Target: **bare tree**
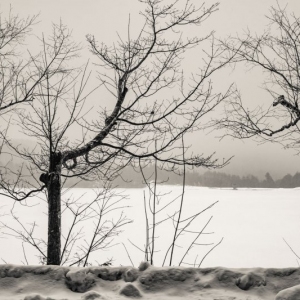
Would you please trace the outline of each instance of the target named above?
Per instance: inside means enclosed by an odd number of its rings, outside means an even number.
[[[259,35],[252,34],[248,31],[244,37],[230,38],[222,43],[224,48],[230,52],[235,52],[236,56],[232,62],[239,63],[244,63],[251,68],[258,68],[266,77],[264,87],[270,96],[270,104],[267,108],[262,105],[249,111],[238,92],[227,104],[225,117],[219,123],[220,127],[227,129],[227,134],[240,139],[246,138],[257,137],[262,141],[272,141],[278,142],[288,148],[293,148],[299,151],[299,131],[300,111],[299,107],[300,75],[300,18],[294,14],[289,14],[286,7],[282,9],[279,5],[270,9],[270,14],[267,18],[269,21],[269,27],[263,34]]]
[[[35,62],[36,56],[28,50],[25,44],[26,39],[30,34],[32,28],[37,22],[38,15],[34,15],[25,19],[21,18],[17,15],[14,14],[11,8],[6,19],[1,12],[0,17],[0,86],[0,116],[2,117],[18,104],[20,104],[33,101],[35,94],[37,84],[43,80],[45,76],[47,68],[51,66],[51,60],[44,70],[44,72],[38,72],[32,68]]]
[[[12,118],[22,112],[22,108],[29,104],[33,107],[34,98],[40,98],[40,87],[49,81],[49,77],[53,77],[57,73],[67,71],[62,69],[62,64],[72,56],[72,52],[76,47],[72,48],[71,44],[67,45],[69,37],[63,33],[61,36],[56,32],[53,40],[47,43],[44,38],[36,42],[41,44],[43,48],[42,53],[33,53],[28,50],[25,42],[31,31],[33,26],[37,23],[37,15],[24,19],[14,14],[11,8],[7,17],[0,15],[0,110],[1,126],[0,130],[1,140],[0,152],[1,156],[0,177],[0,187],[6,190],[4,195],[20,201],[41,191],[45,188],[45,185],[37,186],[33,184],[32,180],[27,180],[28,176],[24,176],[24,163],[19,171],[11,168],[11,164],[15,155],[11,151],[11,147],[17,149],[15,145],[7,145],[9,132],[8,131],[13,125]],[[25,153],[22,158],[28,158]],[[30,187],[29,191],[23,189]],[[13,176],[15,180],[11,180]],[[34,230],[34,224],[32,230]]]
[[[21,60],[19,57],[24,50],[22,46],[24,43],[25,39],[30,33],[33,26],[37,20],[37,15],[23,19],[18,16],[13,14],[11,7],[7,17],[4,17],[2,13],[0,15],[0,112],[1,124],[0,129],[5,136],[6,136],[8,127],[5,116],[10,116],[9,113],[16,105],[32,101],[35,87],[38,82],[44,78],[40,77],[33,73],[29,74],[27,72],[32,61],[31,55],[26,59]],[[4,145],[3,141],[1,139],[0,154],[2,153]]]
[[[92,258],[93,253],[108,249],[112,247],[116,244],[115,239],[122,231],[122,227],[132,221],[126,218],[124,211],[125,207],[123,203],[125,196],[109,187],[94,190],[94,196],[89,190],[89,201],[86,200],[87,195],[83,192],[79,197],[78,192],[73,195],[72,190],[68,189],[64,190],[64,197],[62,197],[62,215],[66,220],[62,235],[61,265],[67,265],[71,266],[75,265],[84,267],[90,265],[95,264],[95,258]],[[41,264],[47,264],[47,242],[43,237],[43,233],[36,230],[40,224],[32,218],[28,224],[16,209],[14,204],[6,218],[10,221],[5,221],[5,216],[1,216],[0,226],[3,236],[10,236],[21,241],[22,245],[23,253],[26,264],[30,262],[32,255],[29,256],[26,250],[28,245],[35,251],[29,251],[38,257]],[[116,211],[120,211],[120,215],[116,217]],[[28,206],[28,211],[32,208]]]
[[[3,178],[9,173],[13,173],[20,179],[20,173],[16,170],[11,169],[9,166],[12,161],[12,153],[8,153],[5,149],[9,128],[13,126],[12,121],[14,114],[18,114],[26,105],[33,102],[35,98],[39,96],[38,86],[44,83],[50,70],[56,66],[64,60],[63,45],[64,41],[59,40],[55,46],[57,51],[53,51],[53,55],[46,61],[42,62],[43,58],[42,53],[36,53],[34,54],[27,49],[26,40],[30,35],[32,28],[37,22],[38,14],[24,19],[14,14],[11,8],[6,19],[1,12],[0,17],[0,116],[1,120],[0,133],[0,138],[1,142],[0,149],[1,160],[0,173],[1,183],[0,187],[7,188],[8,193],[12,188],[8,188],[7,181]],[[19,196],[16,190],[16,184],[13,185],[14,196],[21,199],[34,194],[35,190],[31,190],[28,194],[20,191]],[[38,192],[43,189],[39,188],[35,191]],[[46,46],[41,40],[42,44]],[[17,180],[18,184],[21,182]]]
[[[57,46],[61,40],[62,50],[65,55],[59,64],[46,72],[46,80],[39,85],[38,101],[30,104],[31,110],[22,111],[18,116],[24,133],[36,139],[38,147],[26,151],[7,142],[21,156],[33,165],[29,169],[30,176],[36,178],[35,185],[43,184],[38,187],[47,190],[48,206],[48,237],[47,264],[61,264],[61,197],[62,179],[90,176],[95,172],[103,178],[110,179],[117,175],[124,166],[144,160],[155,160],[163,164],[166,169],[173,170],[184,165],[211,168],[223,167],[228,161],[219,162],[212,156],[192,155],[181,158],[180,141],[183,135],[203,127],[207,120],[206,115],[213,111],[221,102],[231,95],[233,91],[231,86],[224,94],[214,92],[211,80],[214,74],[228,63],[232,58],[223,59],[223,50],[215,46],[213,31],[201,37],[188,37],[182,29],[200,25],[218,9],[218,3],[207,7],[203,5],[197,8],[191,4],[189,0],[183,3],[179,0],[167,5],[161,0],[140,1],[147,7],[142,13],[145,23],[137,37],[132,40],[129,29],[127,41],[119,40],[117,46],[109,47],[103,44],[99,45],[93,35],[87,36],[91,51],[98,60],[100,84],[110,92],[114,108],[108,111],[104,110],[97,115],[97,121],[92,122],[86,116],[84,105],[88,94],[82,94],[88,78],[86,67],[80,72],[69,64],[70,59],[74,57],[76,47],[68,40],[69,35],[62,26],[54,27],[53,45],[43,40],[44,54],[40,63],[45,64],[50,56],[57,51]],[[203,44],[209,47],[209,51],[203,51],[203,59],[197,74],[192,74],[189,83],[185,81],[186,76],[181,69],[183,57],[187,51]],[[26,198],[27,194],[17,195],[10,185],[5,185],[11,197],[18,201]],[[74,141],[68,140],[68,133],[71,126],[80,133],[78,139]],[[38,183],[37,171],[42,173]],[[65,116],[62,122],[61,113]]]
[[[154,259],[157,253],[162,251],[163,247],[160,241],[168,241],[168,245],[164,252],[164,256],[162,262],[163,267],[169,259],[168,266],[172,265],[176,257],[180,266],[182,264],[191,265],[200,267],[205,258],[214,248],[220,244],[208,243],[198,243],[198,239],[205,235],[214,233],[205,231],[212,218],[212,215],[204,226],[200,230],[198,223],[196,228],[192,229],[193,225],[198,221],[202,214],[214,206],[218,201],[213,202],[202,210],[196,211],[192,214],[183,216],[185,192],[186,188],[186,167],[183,163],[183,168],[175,171],[178,176],[182,177],[182,192],[175,196],[170,195],[172,190],[163,192],[159,190],[160,184],[168,184],[168,179],[161,181],[158,174],[160,169],[157,162],[156,160],[153,166],[153,174],[146,175],[144,172],[144,166],[140,165],[140,172],[146,185],[144,192],[144,206],[146,226],[145,242],[144,249],[129,239],[129,241],[132,245],[145,255],[145,260],[154,266]],[[185,261],[193,248],[203,246],[210,246],[214,245],[203,257],[199,264],[197,263],[198,255],[193,263]],[[182,244],[182,236],[191,237],[190,245]],[[167,226],[171,221],[173,228],[168,229],[168,234],[162,234],[161,230]],[[184,251],[181,259],[176,254],[176,248],[182,248]],[[187,150],[184,145],[184,141],[182,137],[182,155],[183,161]],[[148,192],[148,200],[145,193]],[[166,200],[169,196],[170,200]],[[174,205],[178,206],[175,209]]]

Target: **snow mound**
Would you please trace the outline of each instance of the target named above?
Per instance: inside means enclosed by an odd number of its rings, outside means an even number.
[[[86,268],[84,269],[89,269],[91,273],[92,273],[97,277],[103,280],[108,281],[116,281],[122,279],[123,273],[125,273],[128,268],[121,267],[115,268],[117,267],[102,268],[104,267],[92,267],[90,268]]]
[[[144,261],[140,263],[139,268],[138,266],[139,271],[144,271],[149,268],[150,264],[148,263],[150,262]]]
[[[239,288],[243,290],[247,290],[253,287],[257,287],[262,286],[260,285],[266,286],[266,281],[265,277],[255,274],[251,272],[250,273],[243,275],[236,280],[236,284]]]
[[[55,300],[55,299],[47,297],[47,298],[44,297],[38,294],[31,294],[33,295],[29,295],[24,298],[24,300]]]
[[[256,299],[273,300],[300,300],[300,268],[270,269],[255,268],[247,269],[209,268],[199,269],[195,268],[173,267],[156,267],[143,264],[148,268],[118,267],[89,267],[85,268],[73,267],[45,266],[32,266],[0,265],[0,300],[105,300],[135,298],[168,300],[191,299],[189,300],[227,299],[252,300]]]
[[[121,289],[120,294],[128,297],[138,298],[141,297],[141,294],[139,290],[132,284],[128,284],[126,285]]]
[[[73,291],[74,292],[78,292],[82,293],[85,292],[92,287],[95,283],[95,279],[93,275],[94,274],[88,273],[88,269],[82,269],[69,271],[66,275],[66,280],[65,282],[69,289]]]
[[[195,274],[195,270],[188,268],[152,268],[147,270],[139,277],[139,281],[142,285],[144,289],[149,290],[159,290],[176,285],[178,285],[178,282],[183,282],[191,277]]]
[[[291,287],[283,290],[279,292],[276,296],[275,300],[299,300],[300,298],[300,285],[296,285],[296,286]]]
[[[88,292],[87,292],[82,296],[81,297],[82,300],[105,300],[106,298],[102,296],[97,292],[93,290],[92,290]]]
[[[124,281],[127,282],[132,282],[137,281],[135,280],[139,277],[139,273],[140,273],[137,269],[133,268],[131,268],[127,270],[123,275]]]

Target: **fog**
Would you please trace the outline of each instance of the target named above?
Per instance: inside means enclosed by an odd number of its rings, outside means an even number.
[[[81,43],[83,50],[81,60],[86,61],[88,54],[85,34],[94,34],[99,41],[111,44],[118,39],[117,33],[121,35],[127,33],[127,25],[130,19],[132,33],[138,32],[141,21],[141,17],[138,12],[142,8],[142,4],[136,0],[118,0],[106,1],[102,0],[76,1],[61,1],[57,0],[51,1],[29,0],[25,2],[21,0],[12,0],[1,3],[1,9],[3,16],[7,15],[10,8],[21,17],[39,13],[38,23],[34,28],[31,35],[26,42],[30,50],[37,49],[36,36],[41,37],[42,34],[48,35],[51,30],[51,24],[61,21],[71,29],[75,40]],[[255,140],[247,140],[241,141],[226,137],[221,140],[223,132],[195,132],[187,138],[187,143],[192,145],[191,150],[195,153],[202,153],[206,155],[216,152],[216,156],[221,160],[233,157],[230,164],[223,169],[224,172],[241,175],[253,174],[262,178],[267,171],[275,178],[279,178],[288,173],[293,174],[299,170],[300,157],[296,156],[296,152],[290,149],[285,149],[280,145],[268,143],[259,146]],[[246,0],[240,1],[228,0],[222,2],[218,11],[209,18],[204,25],[197,29],[202,34],[214,29],[218,37],[225,38],[229,35],[242,35],[244,31],[248,29],[255,33],[262,33],[269,22],[266,17],[272,4],[276,5],[275,1]],[[229,68],[221,72],[214,81],[214,88],[221,91],[225,89],[230,83],[235,83],[240,91],[247,106],[252,107],[259,105],[269,106],[273,100],[263,89],[264,75],[256,69],[250,70],[242,66],[235,69]],[[113,101],[102,92],[91,96],[90,103],[100,105],[108,108]],[[300,2],[296,0],[278,0],[281,7],[287,6],[288,12],[300,11]],[[198,55],[194,54],[185,58],[186,71],[192,70]],[[13,129],[11,133],[15,138],[21,138],[17,130]],[[91,85],[95,84],[95,72]],[[207,4],[214,3],[210,0]]]

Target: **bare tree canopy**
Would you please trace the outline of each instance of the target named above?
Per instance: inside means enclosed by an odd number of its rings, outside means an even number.
[[[230,38],[222,43],[224,49],[237,53],[233,61],[236,63],[244,63],[251,68],[257,68],[266,75],[266,80],[264,83],[264,87],[269,94],[270,106],[266,109],[262,105],[252,110],[248,109],[241,99],[241,95],[237,93],[235,97],[228,101],[225,118],[219,123],[220,127],[227,129],[227,134],[238,138],[250,138],[255,136],[268,141],[276,141],[289,148],[299,149],[299,129],[298,125],[300,120],[299,100],[300,84],[300,18],[293,14],[287,13],[287,7],[283,8],[279,6],[270,8],[270,14],[267,18],[269,21],[269,27],[263,34],[259,35],[252,34],[249,30],[243,37]]]
[[[13,9],[10,9],[8,17],[5,18],[1,13],[0,18],[0,81],[1,87],[0,92],[0,116],[7,112],[18,104],[26,103],[33,100],[35,89],[38,83],[43,80],[45,73],[43,72],[35,72],[32,67],[36,58],[32,53],[28,52],[24,44],[26,38],[30,33],[33,27],[37,22],[37,15],[23,19],[13,13]]]
[[[195,8],[188,0],[180,11],[176,6],[179,1],[164,6],[162,1],[140,1],[146,4],[146,10],[142,14],[145,20],[145,24],[136,39],[132,39],[129,31],[127,41],[119,40],[117,44],[111,47],[97,42],[96,38],[92,35],[86,36],[92,52],[99,60],[99,77],[101,82],[116,100],[114,108],[111,112],[103,112],[98,122],[85,124],[87,128],[103,128],[91,141],[83,146],[64,153],[64,160],[76,160],[82,155],[88,164],[92,162],[91,157],[101,162],[106,161],[105,157],[117,155],[127,160],[134,158],[153,158],[163,162],[183,165],[182,160],[174,156],[175,142],[180,140],[182,134],[197,128],[200,124],[199,120],[211,111],[232,92],[230,88],[224,95],[218,93],[214,94],[209,79],[213,73],[224,66],[229,60],[221,61],[222,53],[214,44],[213,31],[203,37],[184,37],[180,30],[182,26],[199,25],[217,9],[218,3],[207,8],[203,5],[199,8]],[[183,54],[188,50],[197,46],[206,40],[211,40],[211,52],[207,53],[202,67],[189,83],[185,82],[186,75],[181,70]],[[217,166],[216,161],[211,156],[205,157],[195,156],[186,159],[186,164],[207,167]],[[105,151],[97,149],[96,156],[90,151],[99,146]],[[172,38],[169,41],[169,31]]]
[[[232,57],[224,58],[224,50],[216,45],[213,31],[201,37],[189,37],[189,26],[200,26],[218,7],[218,3],[207,7],[203,5],[197,8],[188,0],[169,3],[159,0],[140,1],[147,7],[141,14],[144,20],[144,24],[136,38],[131,38],[129,22],[127,38],[120,39],[111,47],[97,42],[96,36],[90,35],[86,36],[90,49],[95,58],[101,87],[106,89],[113,97],[113,109],[99,111],[101,99],[94,99],[94,110],[98,110],[96,120],[90,120],[84,106],[88,100],[94,97],[93,90],[84,93],[90,74],[87,66],[77,68],[73,65],[78,52],[78,47],[72,40],[69,31],[62,24],[54,25],[52,35],[49,39],[41,38],[43,52],[34,59],[34,70],[44,79],[37,82],[35,100],[27,105],[25,110],[20,109],[15,117],[15,121],[29,139],[35,141],[35,147],[28,149],[16,145],[2,133],[7,146],[26,162],[27,174],[31,178],[29,191],[19,188],[28,187],[29,181],[17,174],[17,183],[7,182],[3,173],[1,185],[13,199],[20,201],[35,193],[45,189],[47,193],[48,205],[48,243],[47,264],[61,264],[61,189],[64,181],[72,177],[86,178],[95,174],[97,178],[108,180],[119,174],[120,170],[128,164],[138,165],[144,161],[154,160],[162,164],[165,169],[172,170],[185,166],[215,168],[224,166],[229,160],[219,163],[211,154],[204,158],[201,154],[181,156],[181,138],[187,133],[203,128],[208,121],[207,115],[234,92],[231,85],[223,94],[214,90],[212,83],[213,75],[231,61]],[[185,74],[183,60],[187,51],[203,45],[202,59],[197,74]],[[78,133],[76,140],[69,140],[70,127]]]

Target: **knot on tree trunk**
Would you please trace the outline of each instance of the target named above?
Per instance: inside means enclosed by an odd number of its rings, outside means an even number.
[[[49,180],[49,174],[47,171],[46,173],[42,173],[39,178],[39,180],[45,184],[46,186],[48,184]]]

